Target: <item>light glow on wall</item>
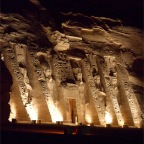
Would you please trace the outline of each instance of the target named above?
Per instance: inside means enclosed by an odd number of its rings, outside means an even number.
[[[56,116],[56,121],[63,121],[63,119],[62,115],[56,105],[55,110],[56,108],[56,112],[57,118]]]
[[[105,120],[106,124],[111,124],[112,122],[112,118],[109,112],[105,111]]]
[[[88,113],[86,113],[85,118],[86,122],[89,124],[93,123],[92,122],[92,118],[90,114]]]
[[[38,115],[36,110],[29,104],[26,106],[27,113],[29,114],[30,120],[38,120]]]
[[[124,121],[120,121],[122,122],[118,124],[123,127],[124,123]]]
[[[63,117],[57,106],[58,105],[54,103],[52,99],[51,98],[48,102],[48,106],[51,116],[52,122],[55,123],[58,121],[63,121]]]
[[[11,110],[9,118],[9,121],[12,122],[12,119],[16,119],[16,108],[14,104],[15,103],[10,103],[10,108]]]

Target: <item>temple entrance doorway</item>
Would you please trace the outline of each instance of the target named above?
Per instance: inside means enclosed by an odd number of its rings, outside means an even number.
[[[77,112],[76,105],[76,100],[74,99],[69,99],[70,108],[70,112],[71,118],[72,123],[76,123],[78,120]]]

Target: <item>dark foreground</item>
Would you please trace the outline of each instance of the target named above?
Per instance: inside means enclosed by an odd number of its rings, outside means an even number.
[[[1,143],[4,144],[55,144],[81,144],[85,143],[90,144],[101,144],[105,143],[110,144],[142,144],[144,143],[143,139],[144,133],[143,134],[143,129],[131,128],[119,128],[117,127],[113,128],[109,127],[103,128],[105,127],[85,126],[74,126],[50,124],[51,125],[41,124],[11,124],[6,126],[2,126],[1,131]]]

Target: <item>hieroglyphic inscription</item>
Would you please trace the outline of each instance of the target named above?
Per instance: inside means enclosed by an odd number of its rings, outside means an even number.
[[[86,58],[84,60],[83,58],[84,68],[85,66],[86,75],[88,83],[89,89],[90,87],[91,92],[95,105],[98,115],[100,123],[102,124],[100,125],[104,125],[105,121],[104,123],[104,113],[101,108],[100,103],[98,99],[97,91],[96,88],[94,80],[91,72],[91,68],[89,63]]]
[[[41,68],[40,63],[38,57],[36,57],[36,51],[30,50],[30,54],[35,70],[35,71],[37,75],[37,76],[42,88],[42,92],[43,92],[47,101],[49,100],[50,94],[48,91],[48,90],[45,78]]]
[[[120,65],[117,66],[119,70],[121,73],[121,77],[123,82],[123,86],[125,90],[125,93],[127,97],[130,108],[132,115],[135,126],[139,126],[141,119],[139,111],[138,113],[138,108],[137,108],[135,99],[134,98],[135,96],[130,84],[126,73],[127,73],[125,67],[124,67]]]
[[[136,102],[136,97],[133,90],[130,82],[129,81],[128,75],[129,76],[127,69],[126,71],[126,68],[125,61],[124,61],[122,53],[118,55],[117,55],[116,59],[118,64],[117,67],[117,68],[119,71],[121,75],[123,85],[124,91],[125,89],[125,94],[126,94],[129,105],[132,115],[135,126],[138,126],[139,128],[141,119],[139,108],[138,110],[137,100]]]
[[[52,95],[48,88],[47,82],[43,71],[42,70],[38,57],[36,57],[36,51],[34,51],[30,50],[31,59],[32,59],[35,70],[36,74],[37,72],[38,79],[40,83],[42,90],[43,93],[45,97],[49,111],[53,122],[57,121],[56,120],[56,118],[57,114],[55,105],[53,100]]]
[[[16,56],[14,50],[12,48],[8,48],[7,47],[6,52],[8,59],[9,62],[12,66],[13,73],[14,73],[17,79],[17,81],[19,88],[23,103],[25,106],[28,102],[28,94],[27,96],[28,91],[24,82],[24,78],[22,74],[20,73],[18,64],[16,60]]]
[[[66,80],[67,79],[74,79],[72,72],[71,66],[69,61],[67,59],[66,55],[62,53],[58,53],[60,54],[55,55],[57,54],[54,55],[53,60],[54,73],[56,77],[56,79],[60,81],[61,82]]]
[[[116,74],[115,70],[111,71],[114,73],[113,75],[111,75],[105,71],[104,70],[104,75],[106,84],[106,88],[110,95],[110,96],[114,109],[117,119],[118,123],[120,126],[124,124],[124,122],[120,109],[117,98],[118,90],[117,85],[116,87],[117,80],[116,76],[115,74]],[[107,65],[106,63],[107,67],[106,69],[107,69],[109,73],[110,71],[110,69],[114,69],[114,68],[110,66],[112,65],[108,63],[112,61],[109,60],[107,63],[107,61],[106,59]],[[107,59],[107,58],[110,59],[110,57],[104,57]]]
[[[78,122],[81,123],[82,121],[82,117],[81,117],[82,115],[82,111],[80,101],[79,99],[76,99],[76,107],[78,118]]]

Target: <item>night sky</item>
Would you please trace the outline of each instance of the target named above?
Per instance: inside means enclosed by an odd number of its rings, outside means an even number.
[[[124,24],[143,28],[143,0],[49,0],[49,2],[45,0],[40,0],[42,4],[48,8],[53,10],[54,11],[60,11],[67,12],[71,11],[74,12],[78,12],[83,13],[87,15],[101,16],[113,18],[118,19],[122,19],[124,22]]]
[[[39,0],[42,6],[43,6],[49,9],[52,13],[52,14],[56,15],[60,12],[68,12],[72,11],[73,12],[77,12],[82,13],[88,15],[101,16],[118,19],[121,19],[125,25],[135,26],[141,28],[143,28],[143,0]],[[18,12],[23,10],[24,9],[32,9],[28,0],[1,0],[1,11]]]

